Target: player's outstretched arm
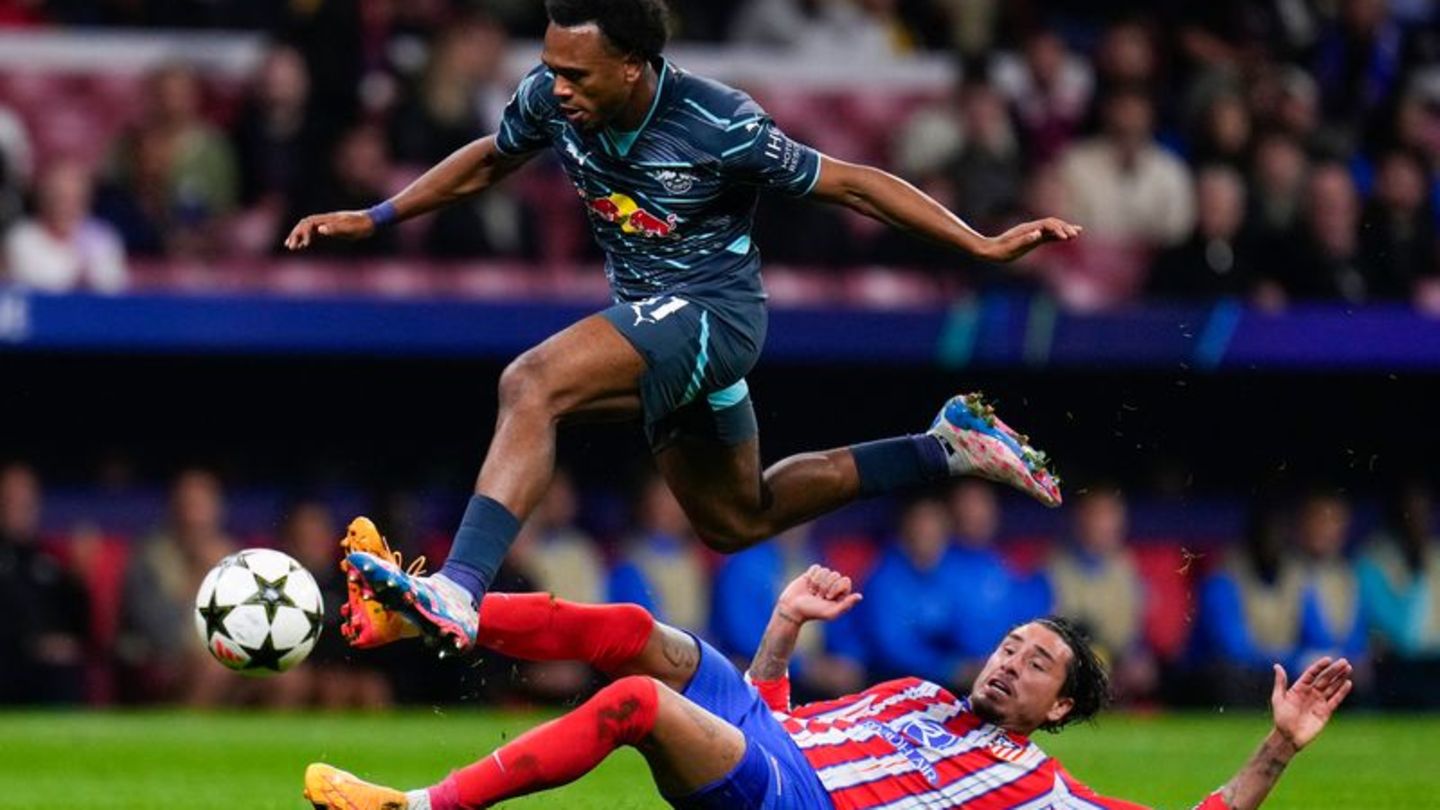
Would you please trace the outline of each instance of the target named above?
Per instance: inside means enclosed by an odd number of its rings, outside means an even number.
[[[486,136],[464,146],[427,171],[393,198],[367,211],[338,211],[307,216],[295,225],[285,241],[285,246],[291,250],[305,249],[317,237],[360,239],[372,235],[377,227],[392,221],[400,221],[435,210],[482,192],[525,164],[535,153],[511,156],[496,149],[494,136]]]
[[[935,200],[901,178],[872,167],[848,163],[822,155],[819,179],[811,193],[812,197],[845,206],[880,221],[991,261],[1006,262],[1018,259],[1042,244],[1072,239],[1078,236],[1084,228],[1056,218],[1047,218],[1020,224],[994,237],[981,234]]]
[[[1284,669],[1276,664],[1272,703],[1274,726],[1259,748],[1239,771],[1217,794],[1228,810],[1250,810],[1259,806],[1277,782],[1292,758],[1317,737],[1327,724],[1336,709],[1352,689],[1352,667],[1346,659],[1333,660],[1327,657],[1312,663],[1292,686],[1288,686]]]
[[[862,599],[862,595],[854,591],[851,579],[823,566],[812,565],[806,572],[791,582],[779,596],[766,630],[748,672],[751,681],[756,683],[780,681],[786,677],[790,660],[803,624],[813,620],[829,621],[847,612]]]

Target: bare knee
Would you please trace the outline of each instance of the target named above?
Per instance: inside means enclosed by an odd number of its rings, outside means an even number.
[[[768,525],[765,521],[736,510],[733,510],[725,515],[708,517],[704,519],[692,521],[697,535],[706,546],[715,551],[726,554],[734,553],[749,548],[769,538],[772,534]]]
[[[499,406],[502,413],[518,410],[539,411],[554,416],[550,407],[553,400],[553,386],[547,372],[547,362],[538,350],[532,349],[519,356],[505,368],[500,377],[498,394]]]

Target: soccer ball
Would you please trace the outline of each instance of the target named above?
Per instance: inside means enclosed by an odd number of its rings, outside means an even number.
[[[205,576],[196,598],[195,627],[207,649],[222,665],[246,675],[263,676],[286,671],[302,661],[310,653],[322,628],[323,606],[319,587],[311,574],[290,556],[270,549],[249,549],[227,556]]]

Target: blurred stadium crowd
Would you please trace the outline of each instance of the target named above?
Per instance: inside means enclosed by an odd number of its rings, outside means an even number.
[[[1440,545],[1430,490],[1418,484],[1404,488],[1379,512],[1323,489],[1252,507],[1238,536],[1191,540],[1137,533],[1125,493],[1103,482],[1078,490],[1053,533],[1029,530],[986,482],[969,481],[901,503],[879,504],[879,520],[845,516],[808,526],[731,557],[716,556],[697,541],[669,490],[658,478],[645,479],[627,493],[581,492],[563,471],[524,530],[500,575],[499,590],[547,590],[570,600],[636,602],[667,622],[699,632],[740,662],[753,654],[780,588],[812,563],[822,562],[856,577],[866,598],[853,613],[803,638],[792,672],[802,696],[833,696],[890,676],[917,675],[963,690],[1007,627],[1048,611],[1070,616],[1087,626],[1111,664],[1117,697],[1130,705],[1262,705],[1277,660],[1294,671],[1321,654],[1342,654],[1356,662],[1360,700],[1384,707],[1436,707],[1435,679],[1440,673]],[[337,567],[337,539],[355,499],[236,496],[231,506],[216,474],[193,468],[178,475],[168,493],[92,490],[57,494],[52,507],[33,469],[17,462],[0,470],[0,609],[27,619],[0,624],[0,701],[381,707],[397,701],[527,702],[571,699],[592,683],[584,666],[516,663],[487,653],[474,662],[437,664],[413,642],[377,651],[348,651],[336,625],[345,587]],[[281,548],[305,564],[323,584],[329,625],[310,661],[292,673],[265,681],[238,678],[209,659],[193,628],[193,596],[206,571],[226,553],[256,544]],[[382,504],[381,524],[414,539],[396,547],[441,560],[449,544],[447,512]]]
[[[679,42],[733,48],[734,59],[812,58],[862,74],[838,87],[794,82],[782,74],[744,84],[793,135],[841,158],[876,162],[907,177],[986,231],[1034,214],[1059,214],[1087,226],[1085,240],[1033,255],[1031,278],[1071,309],[1090,310],[1122,305],[1144,295],[1240,296],[1270,308],[1298,299],[1407,300],[1440,311],[1436,236],[1440,179],[1440,13],[1428,0],[1112,0],[1058,4],[991,0],[673,0]],[[112,291],[174,283],[183,270],[201,267],[199,284],[224,285],[226,274],[265,279],[287,226],[307,211],[368,207],[471,138],[491,130],[516,81],[512,48],[531,48],[544,26],[540,2],[345,0],[186,3],[163,0],[2,0],[0,24],[50,32],[81,25],[254,30],[271,43],[249,78],[217,77],[177,61],[144,73],[7,69],[0,73],[0,230],[4,230],[4,278],[39,289]],[[403,260],[399,274],[442,279],[459,263],[496,262],[505,269],[486,291],[525,290],[536,266],[561,273],[560,287],[598,290],[595,250],[563,176],[552,167],[529,172],[507,189],[360,243],[320,247],[332,260]],[[756,238],[773,267],[833,268],[813,283],[823,285],[863,268],[890,267],[914,301],[999,282],[983,268],[956,274],[957,257],[835,210],[779,199],[763,202]],[[863,81],[868,68],[914,54],[953,59],[955,81],[950,88]],[[798,283],[771,282],[778,297],[806,295],[803,273]]]

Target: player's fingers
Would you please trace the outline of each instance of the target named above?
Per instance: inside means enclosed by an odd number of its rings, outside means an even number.
[[[850,610],[856,604],[861,600],[860,594],[851,594],[841,600],[829,603],[823,612],[823,618],[827,620],[836,618]]]
[[[1275,674],[1274,685],[1272,691],[1272,701],[1277,703],[1282,699],[1287,687],[1287,676],[1283,666],[1277,663],[1272,666]]]
[[[1313,687],[1322,692],[1329,690],[1341,677],[1348,667],[1348,662],[1341,659],[1330,663],[1315,676]]]
[[[826,599],[836,599],[848,592],[850,583],[848,578],[843,576],[838,576],[835,580],[831,582],[827,588],[826,595]]]
[[[1345,680],[1342,685],[1335,693],[1326,700],[1326,705],[1330,711],[1334,711],[1344,700],[1352,690],[1354,685],[1353,681],[1349,680]]]
[[[1323,669],[1330,664],[1332,659],[1328,656],[1324,656],[1309,665],[1297,681],[1297,685],[1313,683]]]

